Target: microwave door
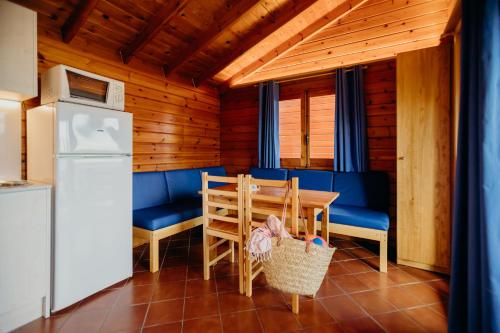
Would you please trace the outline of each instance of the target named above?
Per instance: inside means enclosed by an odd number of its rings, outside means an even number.
[[[65,72],[67,78],[69,93],[71,98],[86,100],[92,101],[100,103],[107,104],[109,96],[108,91],[109,93],[110,83],[109,81],[101,80],[94,78],[81,74],[67,68]]]
[[[58,102],[56,105],[55,134],[56,154],[83,154],[132,155],[132,114],[124,112],[118,112],[106,109],[96,107],[64,102]]]

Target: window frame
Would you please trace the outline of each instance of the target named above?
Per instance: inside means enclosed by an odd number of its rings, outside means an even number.
[[[311,147],[310,112],[311,114],[310,103],[311,92],[320,91],[328,91],[330,87],[319,87],[315,88],[307,87],[300,92],[296,94],[286,94],[282,97],[280,91],[280,100],[285,100],[293,96],[297,96],[294,98],[300,98],[301,104],[300,110],[301,124],[301,131],[300,135],[301,139],[301,158],[280,158],[281,167],[288,168],[322,169],[331,169],[333,164],[333,158],[311,158]],[[335,90],[333,84],[331,87],[331,92],[335,97]]]

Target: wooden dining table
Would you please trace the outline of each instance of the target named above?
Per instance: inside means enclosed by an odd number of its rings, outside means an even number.
[[[299,197],[300,203],[304,211],[303,215],[307,220],[307,227],[309,234],[316,234],[316,218],[319,213],[322,213],[321,228],[321,237],[329,244],[329,206],[339,197],[340,193],[336,192],[321,191],[313,190],[299,189]],[[286,195],[286,188],[268,187],[261,186],[253,193],[264,195],[283,197]],[[292,298],[292,313],[299,314],[299,295],[293,293]],[[227,184],[221,186],[213,187],[214,190],[229,191],[237,191],[237,184]],[[209,240],[209,242],[216,241],[214,240]]]
[[[316,234],[316,227],[315,222],[318,215],[322,212],[321,229],[321,236],[326,240],[324,241],[329,242],[329,234],[328,230],[329,224],[329,206],[340,196],[339,192],[333,192],[312,190],[300,189],[299,192],[299,197],[301,205],[304,211],[304,216],[307,220],[307,229],[310,234]],[[284,197],[286,192],[286,188],[268,187],[261,186],[253,193],[273,196]],[[236,184],[229,184],[225,185],[219,186],[211,188],[215,190],[236,191]]]

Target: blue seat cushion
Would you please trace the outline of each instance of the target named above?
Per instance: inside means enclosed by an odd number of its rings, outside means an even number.
[[[251,167],[250,172],[251,176],[255,178],[261,179],[276,180],[287,180],[288,173],[288,169],[272,168],[265,168]]]
[[[389,217],[386,213],[362,207],[335,204],[330,206],[330,215],[329,217],[330,223],[335,223],[366,228],[387,231],[389,228]]]
[[[299,177],[299,188],[304,189],[323,191],[332,191],[333,187],[333,173],[328,171],[311,170],[297,169],[289,170],[288,177],[290,180],[294,177]]]
[[[168,203],[169,199],[167,185],[164,172],[138,172],[133,174],[133,210],[157,206]]]
[[[153,231],[177,224],[184,221],[201,216],[202,216],[202,204],[200,199],[197,198],[189,200],[179,201],[154,207],[146,208],[133,211],[133,226]]]
[[[210,167],[202,168],[200,170],[200,178],[202,172],[206,172],[211,176],[220,176],[225,177],[226,175],[226,171],[224,167],[222,166],[218,166],[214,167]],[[212,188],[225,185],[225,183],[217,182],[209,182],[208,187]]]
[[[347,205],[371,208],[377,210],[388,211],[389,193],[389,185],[387,173],[377,172],[367,172],[363,173],[349,172],[334,172],[333,190],[340,193],[339,197],[334,203],[338,205]]]
[[[171,202],[175,202],[183,200],[188,199],[199,197],[199,193],[197,192],[201,190],[201,180],[200,173],[199,169],[185,169],[183,170],[174,170],[165,172],[169,196]]]

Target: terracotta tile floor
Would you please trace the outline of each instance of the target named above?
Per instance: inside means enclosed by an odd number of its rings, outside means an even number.
[[[407,332],[445,332],[447,328],[446,311],[448,295],[448,280],[443,276],[390,263],[389,272],[385,274],[377,272],[378,258],[370,249],[351,241],[341,240],[332,241],[338,248],[324,282],[315,299],[301,296],[300,315],[291,314],[290,296],[266,286],[264,275],[258,277],[254,285],[254,294],[251,299],[238,294],[237,266],[226,261],[217,264],[211,271],[211,281],[202,280],[202,249],[201,231],[199,228],[161,241],[161,270],[154,274],[148,272],[148,250],[147,245],[134,249],[134,276],[91,297],[53,316],[49,320],[40,319],[20,328],[16,332],[199,332],[207,333],[214,332]]]

